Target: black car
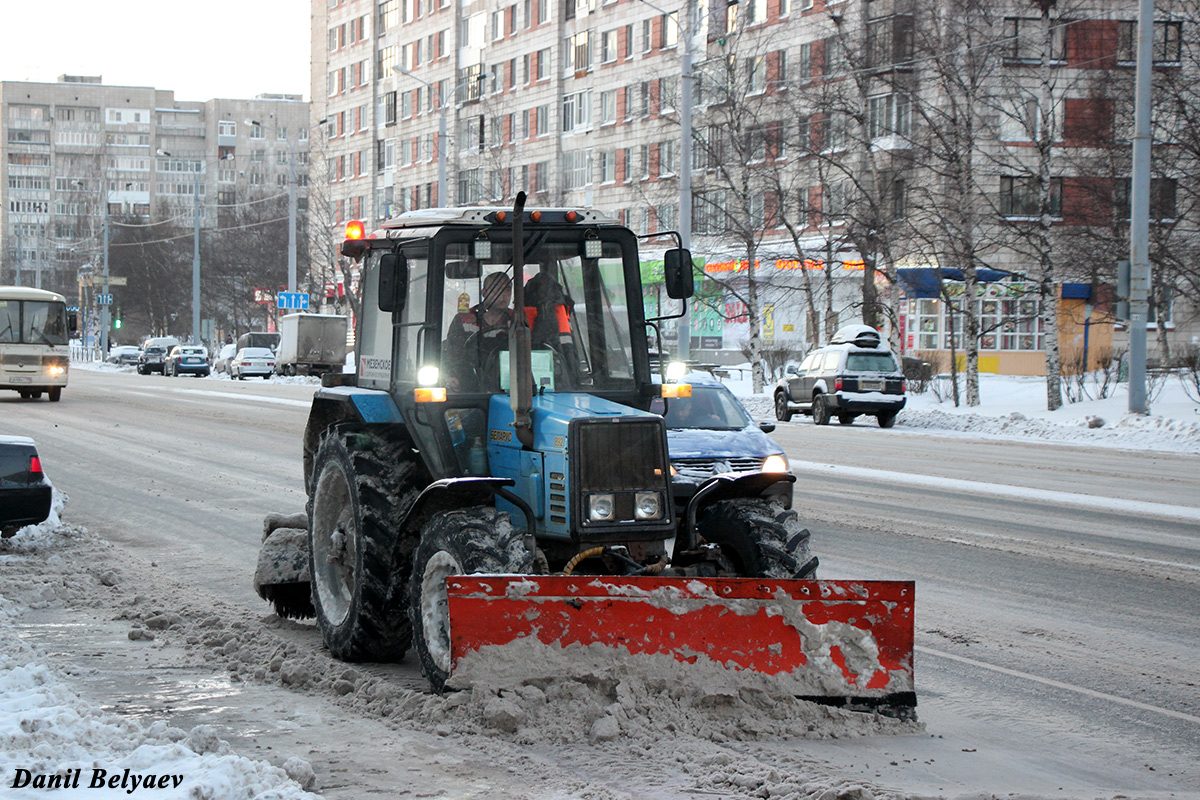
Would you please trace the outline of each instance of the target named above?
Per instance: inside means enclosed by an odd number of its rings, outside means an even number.
[[[28,437],[0,436],[0,535],[7,537],[13,536],[20,527],[42,523],[50,516],[52,491],[50,483],[45,479],[34,440]]]
[[[138,374],[147,374],[151,372],[157,372],[164,375],[165,365],[167,354],[167,348],[162,346],[147,346],[142,350],[137,363],[137,370]]]
[[[880,427],[891,428],[899,411],[906,405],[906,381],[898,360],[882,342],[878,332],[867,326],[856,325],[840,329],[828,345],[811,352],[798,367],[789,367],[785,376],[776,386],[774,394],[775,416],[781,421],[788,421],[796,413],[809,414],[817,425],[826,425],[835,416],[841,424],[850,424],[860,415],[875,415]]]

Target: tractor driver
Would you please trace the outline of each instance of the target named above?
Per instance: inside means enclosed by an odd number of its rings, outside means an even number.
[[[481,391],[492,391],[499,387],[498,354],[507,347],[508,333],[513,313],[511,308],[512,290],[510,278],[504,272],[494,272],[485,278],[482,288],[480,302],[466,311],[458,313],[451,322],[442,349],[442,360],[448,376],[447,387],[454,392],[464,387],[472,387]]]

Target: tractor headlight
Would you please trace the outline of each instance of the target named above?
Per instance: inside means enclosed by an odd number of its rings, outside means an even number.
[[[589,520],[595,522],[612,520],[614,516],[614,495],[610,493],[603,494],[594,494],[589,497],[588,505],[589,507]]]
[[[635,510],[636,518],[640,520],[648,520],[661,518],[661,500],[659,492],[638,492],[635,497]]]
[[[781,455],[771,455],[766,458],[762,466],[762,471],[769,473],[780,473],[788,471],[788,465],[786,457]]]
[[[437,386],[439,383],[440,372],[437,366],[426,365],[421,367],[418,371],[418,384],[421,386]]]

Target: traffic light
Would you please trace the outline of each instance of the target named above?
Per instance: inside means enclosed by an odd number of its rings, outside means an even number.
[[[114,318],[113,325],[114,329],[120,329],[122,326],[121,309],[117,308]]]

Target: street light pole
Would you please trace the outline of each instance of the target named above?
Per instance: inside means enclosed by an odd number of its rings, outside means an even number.
[[[1149,223],[1151,143],[1151,69],[1153,54],[1153,0],[1139,0],[1138,11],[1135,78],[1135,118],[1132,145],[1130,245],[1129,348],[1129,371],[1128,412],[1138,414],[1147,414],[1146,362],[1148,305],[1150,272],[1149,253]]]
[[[446,144],[447,132],[447,105],[441,91],[431,83],[413,74],[402,66],[394,66],[392,70],[417,81],[429,88],[438,97],[439,111],[438,140],[438,207],[446,207],[450,206],[447,182]],[[471,78],[456,85],[451,92],[451,97],[456,97],[459,90],[473,81],[482,81],[493,77],[493,72],[482,73],[476,78]]]
[[[200,178],[206,169],[206,164],[202,163],[199,169],[194,172],[193,252],[192,289],[192,335],[194,344],[200,344],[200,334],[200,209],[199,194]]]
[[[447,106],[440,90],[431,83],[413,74],[403,66],[393,66],[394,71],[411,78],[426,86],[433,93],[437,96],[439,108],[438,143],[438,195],[437,206],[442,207],[448,206],[446,163],[446,130]],[[454,87],[456,93],[458,87]]]

